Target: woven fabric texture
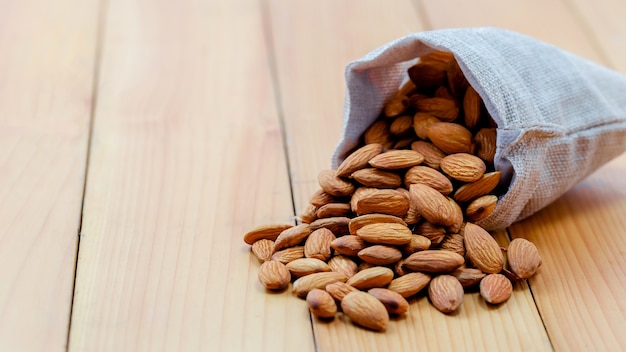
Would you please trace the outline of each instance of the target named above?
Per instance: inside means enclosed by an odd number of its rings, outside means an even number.
[[[358,143],[364,131],[379,115],[384,102],[392,96],[406,78],[406,70],[419,57],[435,50],[452,52],[469,82],[481,96],[487,109],[497,125],[497,149],[494,164],[510,184],[507,192],[501,196],[494,212],[478,224],[488,229],[500,229],[531,215],[555,200],[573,186],[602,165],[626,150],[626,76],[586,60],[553,46],[514,32],[495,28],[466,28],[430,31],[411,34],[384,45],[348,65],[346,69],[347,92],[345,102],[343,137],[333,155],[332,163],[335,168]]]

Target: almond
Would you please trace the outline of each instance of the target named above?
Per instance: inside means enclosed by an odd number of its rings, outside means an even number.
[[[359,271],[346,282],[346,283],[358,289],[363,290],[378,287],[383,287],[388,285],[392,281],[394,274],[392,270],[386,267],[376,266]]]
[[[397,277],[402,276],[407,274],[411,272],[405,268],[404,265],[404,260],[401,259],[395,263],[393,269]]]
[[[357,236],[366,242],[376,244],[399,245],[407,244],[411,240],[412,234],[411,230],[408,227],[401,224],[393,223],[376,223],[363,226],[363,227],[356,231]]]
[[[285,230],[276,238],[274,246],[274,251],[277,251],[281,249],[294,246],[304,242],[311,232],[311,230],[308,224],[302,224],[297,226],[291,227]]]
[[[461,267],[453,272],[452,275],[456,277],[464,288],[472,287],[473,286],[480,282],[482,278],[483,278],[487,275],[478,269],[473,268]]]
[[[490,215],[495,208],[498,198],[494,195],[485,195],[487,196],[482,196],[476,199],[469,204],[466,209],[466,215],[469,221],[477,222],[485,218]]]
[[[473,155],[466,153],[457,153],[446,156],[442,160],[440,166],[443,172],[454,179],[464,182],[474,182],[480,180],[486,171],[486,165],[481,159]]]
[[[351,208],[350,204],[346,203],[328,203],[318,208],[316,212],[316,218],[340,217],[344,217],[351,214]]]
[[[438,246],[442,242],[446,235],[445,228],[433,224],[427,221],[425,221],[418,224],[415,228],[414,232],[427,238],[431,241],[431,248]]]
[[[272,260],[276,260],[284,264],[286,264],[292,261],[297,259],[304,258],[304,246],[296,246],[277,251],[271,256]]]
[[[331,217],[327,218],[318,219],[309,224],[310,231],[314,231],[320,228],[326,228],[330,231],[337,236],[341,236],[350,232],[348,226],[350,219],[346,217]]]
[[[464,239],[462,235],[456,234],[447,234],[444,239],[440,245],[440,249],[449,251],[454,252],[462,256],[465,256],[465,252]]]
[[[447,88],[443,86],[442,86],[438,88],[437,89],[434,93],[434,97],[447,99],[450,100],[455,100],[455,99]]]
[[[431,280],[431,277],[427,274],[419,272],[414,272],[412,273],[408,273],[393,280],[391,282],[387,288],[398,293],[405,298],[415,295],[427,286]]]
[[[389,265],[394,263],[398,261],[402,258],[402,253],[397,248],[383,245],[374,245],[365,248],[358,253],[358,257],[365,262],[376,265]]]
[[[330,284],[325,287],[325,290],[337,301],[341,302],[345,296],[351,292],[359,291],[359,290],[343,282],[338,281]]]
[[[466,253],[468,257],[477,268],[486,273],[497,273],[503,270],[503,257],[500,247],[494,238],[485,230],[479,226],[472,223],[466,223],[464,230],[464,234]]]
[[[308,293],[315,288],[322,289],[326,287],[326,285],[339,281],[344,283],[347,279],[343,274],[334,272],[320,272],[301,277],[294,281],[293,286],[293,291],[297,296],[301,298],[305,298]]]
[[[463,265],[465,261],[463,257],[457,253],[444,250],[427,250],[423,251],[419,251],[412,254],[404,260],[404,266],[410,270],[429,273],[436,273],[451,272]]]
[[[462,153],[466,153],[470,152],[472,141],[472,134],[468,129],[459,124],[447,122],[438,122],[431,125],[428,129],[427,135],[431,142],[441,150],[447,154]]]
[[[400,218],[392,215],[382,214],[377,214],[367,214],[356,217],[351,219],[349,223],[349,230],[351,234],[355,235],[358,230],[359,229],[366,225],[377,223],[396,223],[401,224],[405,226],[408,225]]]
[[[272,290],[278,290],[283,289],[288,286],[291,279],[290,273],[286,266],[282,263],[278,261],[274,260],[270,260],[263,263],[260,267],[258,273],[258,279],[267,289]]]
[[[498,304],[504,302],[509,299],[512,293],[512,285],[510,280],[505,276],[501,274],[489,274],[484,277],[480,282],[480,294],[488,303],[493,304]]]
[[[400,95],[396,95],[384,104],[383,112],[386,117],[394,117],[399,115],[405,112],[407,108],[408,104],[408,97]]]
[[[353,213],[358,213],[358,208],[357,206],[359,201],[364,198],[371,195],[376,193],[380,190],[376,188],[364,187],[358,187],[355,191],[350,200],[351,210],[352,208]]]
[[[536,247],[532,242],[522,238],[517,238],[512,240],[507,249],[507,258],[508,264],[513,272],[521,279],[526,279],[532,277],[542,263],[542,260]]]
[[[319,318],[330,318],[334,317],[337,312],[337,306],[332,296],[327,292],[321,289],[313,289],[307,294],[306,299],[310,312],[315,316]]]
[[[438,171],[430,167],[424,166],[414,166],[405,173],[404,181],[407,188],[412,184],[420,183],[431,187],[443,194],[447,195],[451,193],[453,189],[451,181],[444,175]]]
[[[410,241],[401,248],[403,254],[407,256],[418,251],[426,250],[430,248],[431,242],[427,237],[420,235],[412,235]]]
[[[257,241],[261,239],[276,240],[279,235],[285,230],[293,227],[293,225],[287,224],[271,224],[269,225],[265,225],[259,226],[250,231],[243,236],[244,242],[250,245]]]
[[[395,118],[392,122],[390,126],[390,133],[397,136],[402,136],[413,130],[413,116],[409,115],[404,115]],[[408,98],[407,101],[408,103]]]
[[[441,122],[441,120],[430,114],[421,112],[419,112],[414,115],[413,122],[413,126],[415,133],[420,139],[424,140],[428,139],[428,131],[433,124]]]
[[[375,156],[381,153],[383,149],[383,145],[376,143],[371,143],[373,144],[368,144],[356,150],[346,157],[344,161],[340,164],[335,174],[339,177],[348,177],[356,171],[364,168],[368,166],[369,160]]]
[[[407,96],[411,95],[415,93],[417,88],[414,83],[410,80],[407,80],[400,88],[396,94],[397,96],[401,96],[402,95]]]
[[[397,188],[396,191],[400,192],[409,202],[409,208],[406,214],[403,218],[404,222],[411,225],[415,224],[421,220],[421,215],[419,211],[415,202],[411,200],[411,194],[407,189],[403,188]]]
[[[271,260],[271,257],[273,253],[274,243],[272,240],[264,239],[260,239],[252,244],[251,249],[253,253],[259,260],[263,262]]]
[[[348,279],[353,276],[358,272],[358,267],[356,263],[348,257],[341,255],[337,255],[328,260],[328,265],[332,271],[344,274]]]
[[[463,211],[461,207],[451,198],[447,197],[449,203],[451,207],[455,211],[453,211],[451,220],[452,224],[446,227],[449,233],[459,233],[463,225],[464,216],[463,215]]]
[[[449,122],[453,121],[457,119],[459,113],[459,109],[455,101],[450,99],[440,98],[435,97],[431,98],[420,99],[416,104],[416,109],[420,112],[424,112],[432,115],[438,118],[442,121]]]
[[[391,142],[390,134],[389,129],[389,125],[387,121],[379,119],[372,124],[364,133],[364,138],[365,144],[379,144],[383,146],[383,148],[388,147]]]
[[[466,202],[472,200],[481,196],[489,194],[498,184],[501,176],[501,172],[497,171],[495,172],[485,173],[480,179],[476,181],[471,183],[467,183],[458,188],[454,194],[454,199],[459,202]]]
[[[326,204],[333,203],[340,203],[342,199],[341,197],[336,197],[329,194],[325,192],[321,189],[320,189],[314,193],[310,200],[311,204],[317,207],[320,207]]]
[[[344,179],[337,176],[335,170],[324,170],[319,173],[318,178],[318,182],[321,188],[327,193],[333,196],[341,197],[342,196],[348,196],[354,193],[355,188],[352,183]]]
[[[496,144],[497,134],[495,128],[483,128],[476,133],[474,137],[474,142],[476,145],[476,155],[487,163],[493,164],[494,158],[496,151]]]
[[[467,81],[456,60],[450,60],[447,69],[447,73],[448,85],[451,91],[454,96],[459,97],[463,96],[464,91],[469,87],[469,83]]]
[[[304,247],[304,251],[305,257],[310,258],[315,258],[324,261],[328,260],[331,256],[331,244],[336,238],[332,232],[326,228],[321,228],[312,232],[308,237],[305,243]]]
[[[286,264],[287,268],[291,274],[292,277],[296,278],[308,275],[319,272],[326,272],[331,271],[330,267],[324,261],[314,258],[301,258],[292,261]]]
[[[415,141],[416,137],[415,138],[414,133],[408,132],[406,137],[401,138],[396,140],[397,141],[393,144],[392,149],[405,149],[409,148],[411,144]]]
[[[429,286],[429,297],[432,304],[440,311],[447,314],[452,312],[459,308],[463,301],[463,295],[464,293],[463,288],[459,281],[454,276],[448,275],[439,275],[431,280]]]
[[[478,123],[480,119],[480,115],[482,102],[480,97],[476,91],[470,86],[469,86],[466,91],[463,101],[464,118],[465,126],[470,129],[473,129]]]
[[[411,144],[411,149],[416,151],[423,155],[424,159],[423,164],[431,168],[436,169],[440,169],[440,162],[446,154],[444,153],[432,143],[425,141],[416,141]]]
[[[383,303],[389,314],[399,315],[404,314],[408,311],[409,305],[406,299],[396,292],[388,289],[382,288],[372,288],[367,292]]]
[[[318,207],[312,204],[307,204],[300,214],[300,220],[304,223],[308,224],[316,220],[317,219],[317,215]]]
[[[424,219],[436,225],[448,226],[453,225],[456,220],[455,215],[456,210],[450,203],[447,198],[438,191],[431,187],[421,184],[411,184],[410,186],[411,200],[415,202],[418,210]]]
[[[351,176],[354,180],[367,187],[384,188],[396,188],[402,184],[402,178],[398,174],[374,168],[366,168],[354,172]]]
[[[430,61],[421,61],[408,69],[408,73],[411,80],[419,89],[430,89],[441,86],[444,84],[447,79],[446,75],[447,63],[429,60]]]
[[[356,205],[356,213],[359,215],[374,213],[379,213],[392,215],[402,217],[407,213],[410,205],[408,200],[399,192],[395,190],[384,189],[382,190],[378,190],[361,198]]]
[[[339,237],[331,242],[331,246],[335,251],[336,253],[349,256],[357,256],[359,251],[360,251],[366,247],[365,241],[361,238],[355,235],[348,235]]]
[[[373,296],[365,292],[355,291],[346,295],[341,302],[341,307],[343,311],[354,323],[375,331],[384,331],[389,321],[389,316],[384,304]]]
[[[376,168],[388,170],[391,170],[407,168],[417,165],[423,162],[424,158],[421,154],[413,150],[391,150],[379,154],[372,158],[369,162],[370,165]]]

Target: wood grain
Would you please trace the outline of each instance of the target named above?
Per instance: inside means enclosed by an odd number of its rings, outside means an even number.
[[[292,203],[258,2],[245,0],[224,2],[113,0],[109,5],[104,36],[102,65],[85,204],[69,351],[166,351],[313,350],[313,342],[309,318],[300,301],[288,292],[267,295],[257,280],[258,263],[242,240],[243,234],[257,224],[293,221]]]
[[[410,3],[399,1],[391,3],[371,2],[350,16],[354,24],[363,24],[360,28],[345,27],[345,16],[351,9],[346,4],[321,2],[300,2],[288,5],[281,2],[271,2],[270,14],[279,82],[282,109],[285,116],[294,194],[297,209],[302,209],[310,196],[318,187],[316,180],[319,171],[329,166],[329,158],[340,134],[341,109],[343,101],[343,76],[339,74],[348,62],[397,37],[404,35],[406,26],[413,26],[414,30],[422,30],[418,16]],[[342,345],[342,350],[353,351],[408,350],[416,345],[426,350],[551,350],[551,346],[527,285],[519,285],[509,303],[495,308],[487,306],[477,293],[466,295],[466,301],[458,314],[447,316],[434,309],[425,297],[418,299],[406,317],[392,322],[384,334],[370,332],[354,326],[342,315],[330,322],[314,321],[316,344],[320,351],[331,351]],[[372,28],[370,24],[378,21],[386,24]],[[503,232],[498,237],[505,244],[507,240]],[[324,25],[315,25],[319,19]],[[311,23],[302,18],[310,18]]]
[[[0,2],[0,232],[0,351],[65,351],[71,305],[77,244],[87,151],[97,28],[97,1],[64,0],[53,2],[29,1]]]

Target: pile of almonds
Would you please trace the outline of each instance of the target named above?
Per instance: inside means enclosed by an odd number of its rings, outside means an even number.
[[[385,330],[391,314],[404,314],[409,308],[408,299],[427,287],[430,302],[443,313],[453,312],[462,304],[464,292],[478,286],[481,296],[492,305],[502,303],[510,297],[514,282],[533,276],[542,262],[537,249],[529,240],[513,239],[506,250],[485,230],[475,223],[492,213],[498,199],[496,191],[500,182],[500,172],[493,170],[496,130],[476,91],[470,86],[450,53],[436,52],[422,57],[408,72],[410,78],[385,105],[380,117],[364,132],[362,144],[346,157],[337,170],[323,170],[317,178],[321,189],[315,193],[301,215],[301,224],[294,226],[289,224],[260,226],[245,234],[244,240],[262,262],[257,277],[268,290],[283,290],[294,278],[293,291],[298,297],[306,299],[311,313],[320,318],[333,318],[339,308],[355,323],[373,330]]]

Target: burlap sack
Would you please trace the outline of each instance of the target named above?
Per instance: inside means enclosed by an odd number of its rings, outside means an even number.
[[[510,179],[510,186],[491,215],[479,223],[487,229],[500,229],[529,216],[550,203],[606,162],[622,153],[626,148],[626,77],[553,46],[513,32],[494,28],[469,28],[440,30],[411,34],[387,44],[349,64],[346,69],[347,90],[345,104],[343,137],[335,151],[332,162],[334,168],[342,161],[346,154],[356,146],[363,132],[379,115],[384,102],[392,96],[406,77],[406,70],[419,57],[435,50],[452,51],[469,82],[481,96],[489,113],[497,124],[497,149],[494,163],[497,171],[503,171],[503,179]]]

